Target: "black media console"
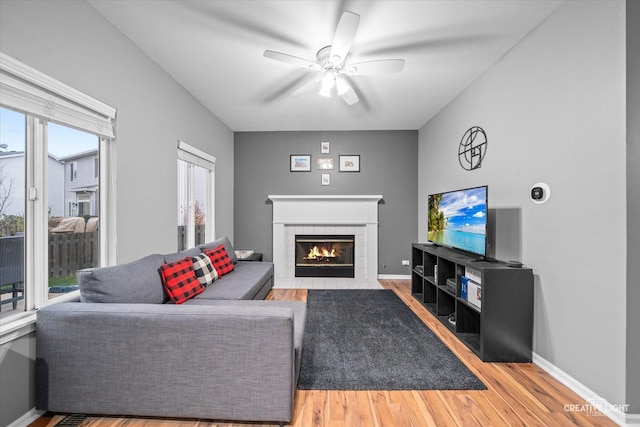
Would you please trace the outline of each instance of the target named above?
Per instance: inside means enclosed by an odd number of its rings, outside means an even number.
[[[471,256],[448,248],[426,244],[412,244],[412,295],[445,325],[482,360],[488,362],[532,362],[533,314],[533,274],[530,268],[513,268],[500,261],[495,262],[477,261]]]

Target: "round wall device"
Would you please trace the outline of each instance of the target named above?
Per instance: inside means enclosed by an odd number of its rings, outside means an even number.
[[[550,188],[548,184],[541,182],[533,185],[530,191],[530,197],[533,202],[537,204],[545,203],[549,199],[550,195]]]

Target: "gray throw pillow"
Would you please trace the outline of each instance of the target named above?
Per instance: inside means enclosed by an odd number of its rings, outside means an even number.
[[[173,253],[164,255],[164,261],[167,263],[171,263],[179,261],[187,257],[195,257],[201,253],[201,248],[197,247],[192,248]]]
[[[161,304],[166,299],[159,271],[160,266],[164,263],[164,255],[158,254],[153,254],[130,263],[113,266],[80,270],[76,273],[77,280],[81,295],[81,302],[98,303],[142,303]]]
[[[203,252],[207,250],[216,249],[220,244],[224,245],[225,249],[229,258],[233,264],[236,264],[238,261],[237,257],[235,253],[235,250],[228,237],[226,235],[225,237],[219,238],[212,242],[206,243],[198,246]]]

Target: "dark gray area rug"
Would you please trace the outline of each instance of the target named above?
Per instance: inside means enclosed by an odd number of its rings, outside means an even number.
[[[346,390],[449,390],[470,389],[479,390],[487,388],[404,303],[392,290],[309,290],[307,301],[307,314],[304,338],[301,370],[298,385],[299,389]]]

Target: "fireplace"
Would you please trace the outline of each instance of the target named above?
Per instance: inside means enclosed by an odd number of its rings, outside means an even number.
[[[268,195],[273,207],[273,224],[272,228],[274,275],[274,283],[295,278],[295,235],[355,235],[354,279],[367,280],[376,280],[378,276],[378,206],[383,195]]]
[[[341,277],[354,278],[354,263],[355,235],[295,235],[295,277]]]

